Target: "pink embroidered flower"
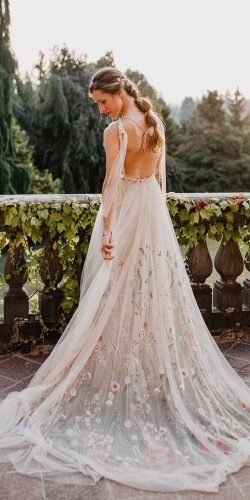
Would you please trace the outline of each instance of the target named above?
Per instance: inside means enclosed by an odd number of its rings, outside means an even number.
[[[131,383],[131,377],[127,376],[126,378],[125,376],[125,384],[127,384],[127,385]]]
[[[160,437],[161,436],[165,435],[167,430],[166,429],[165,427],[160,427],[159,430]]]
[[[129,420],[127,420],[124,422],[124,426],[129,429],[130,427],[131,429],[132,424],[133,423]]]
[[[145,320],[143,327],[146,329],[148,328],[148,324]]]
[[[112,381],[111,384],[111,389],[113,392],[117,392],[119,390],[120,386],[118,382],[116,381]]]
[[[221,440],[217,440],[216,442],[216,446],[221,449],[222,449],[222,451],[226,454],[228,453],[229,449],[228,445]]]

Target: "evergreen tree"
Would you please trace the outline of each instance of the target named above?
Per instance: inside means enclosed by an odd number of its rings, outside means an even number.
[[[234,93],[234,98],[230,97],[229,93],[226,94],[227,103],[230,115],[229,116],[229,121],[232,126],[238,128],[238,129],[242,129],[246,126],[248,122],[247,109],[247,102],[240,92],[238,86],[236,90]]]
[[[10,21],[9,0],[0,0],[0,193],[5,194],[18,192],[25,193],[30,181],[28,170],[22,166],[18,166],[15,160],[15,152],[12,129],[13,102],[14,86],[14,80],[17,67],[16,61],[11,51],[10,44],[10,37],[9,33]]]
[[[189,121],[196,106],[194,99],[191,97],[185,97],[185,98],[182,102],[179,113],[179,120],[181,124],[185,124],[188,120]]]
[[[48,167],[54,178],[61,178],[61,188],[64,192],[81,193],[101,192],[102,185],[105,173],[105,154],[103,146],[103,131],[109,122],[108,118],[100,117],[98,110],[87,95],[89,82],[92,75],[98,68],[109,65],[115,66],[112,53],[108,52],[94,64],[88,63],[85,56],[77,56],[65,47],[59,50],[56,46],[47,67],[42,53],[37,68],[40,79],[36,88],[26,76],[25,81],[17,81],[18,94],[15,100],[15,111],[18,121],[27,132],[34,150],[34,161],[41,172]],[[169,180],[168,189],[181,188],[181,163],[178,159],[172,160],[174,153],[178,148],[178,128],[170,117],[170,111],[163,100],[150,85],[141,73],[128,71],[127,75],[135,80],[143,94],[151,97],[167,126],[167,146],[168,162],[167,167]]]
[[[245,132],[241,134],[236,134],[235,129],[228,122],[223,99],[216,91],[209,91],[207,95],[203,97],[193,114],[191,119],[187,124],[186,133],[177,155],[185,165],[185,192],[204,192],[246,191],[246,182],[250,177],[250,157],[245,146],[245,140],[244,136]],[[249,135],[247,143],[249,148]]]
[[[10,44],[9,27],[10,23],[9,0],[0,0],[0,187],[1,193],[14,192],[11,182],[11,158],[13,155],[13,148],[11,134],[11,117],[13,93],[13,80],[16,67],[16,64],[10,50]]]

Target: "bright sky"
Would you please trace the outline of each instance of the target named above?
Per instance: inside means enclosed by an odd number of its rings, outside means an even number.
[[[90,1],[78,0],[10,0],[12,27],[12,45],[18,59],[21,73],[31,72],[33,65],[37,62],[39,49],[48,53],[53,46],[66,44],[69,48],[88,55],[88,61],[95,61],[109,51],[113,51],[116,66],[123,71],[129,68],[142,72],[150,82],[168,103],[180,104],[185,96],[199,98],[209,90],[217,90],[223,94],[228,90],[233,93],[238,85],[245,98],[250,98],[250,65],[249,61],[250,41],[249,21],[250,17],[250,0],[105,0],[94,0]]]

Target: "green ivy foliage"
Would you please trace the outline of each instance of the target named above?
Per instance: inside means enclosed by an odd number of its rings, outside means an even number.
[[[100,197],[97,196],[95,200],[82,204],[73,197],[63,203],[37,202],[26,203],[16,199],[0,204],[0,252],[8,246],[11,251],[14,246],[22,245],[24,249],[25,259],[28,269],[30,282],[36,284],[42,281],[39,275],[39,265],[44,259],[45,253],[44,240],[44,233],[48,234],[54,250],[58,250],[59,260],[63,267],[63,280],[59,285],[64,291],[65,299],[62,305],[65,314],[71,315],[78,299],[78,283],[75,268],[83,265],[96,216],[100,203]],[[56,286],[52,281],[48,287],[52,291]],[[1,278],[2,283],[10,278],[6,275]]]
[[[177,237],[180,245],[185,245],[189,248],[191,248],[201,241],[205,241],[207,237],[217,241],[221,241],[226,244],[231,239],[240,244],[245,244],[250,245],[250,200],[242,194],[231,195],[222,200],[213,196],[208,200],[191,198],[186,195],[178,196],[173,193],[169,193],[167,203]]]
[[[81,202],[72,197],[63,203],[53,202],[40,203],[36,202],[26,203],[17,199],[0,204],[0,247],[1,251],[9,245],[10,249],[21,244],[24,248],[26,264],[28,266],[29,280],[34,283],[41,281],[39,274],[39,264],[44,260],[45,252],[43,237],[46,231],[49,236],[53,250],[58,250],[59,260],[63,267],[63,281],[57,285],[63,289],[65,298],[62,305],[65,314],[70,316],[77,303],[79,289],[76,268],[81,268],[88,250],[89,241],[102,197],[98,195],[93,200],[86,203]],[[250,245],[250,200],[241,195],[232,195],[225,199],[211,198],[207,200],[201,199],[193,199],[184,194],[168,193],[166,201],[179,244],[191,248],[208,237],[225,243],[231,239],[239,243]],[[56,288],[57,284],[51,282],[49,289]],[[5,282],[10,277],[5,275]]]

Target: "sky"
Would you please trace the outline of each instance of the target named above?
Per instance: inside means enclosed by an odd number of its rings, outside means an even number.
[[[168,103],[179,105],[186,96],[191,96],[195,99],[199,99],[209,91],[217,89],[223,96],[228,90],[232,95],[238,86],[244,96],[250,99],[250,30],[249,26],[250,12],[250,0],[93,0],[87,2],[83,0],[10,0],[12,46],[17,57],[21,74],[31,72],[41,50],[48,54],[54,45],[65,45],[79,53],[87,54],[89,62],[98,60],[108,51],[113,51],[116,66],[123,71],[130,69],[142,72],[149,82]]]

